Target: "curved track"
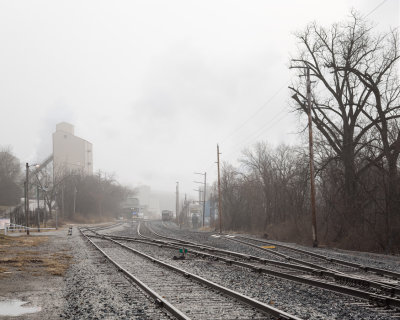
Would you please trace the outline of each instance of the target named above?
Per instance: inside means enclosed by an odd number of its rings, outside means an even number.
[[[300,319],[287,313],[203,278],[150,256],[145,253],[127,246],[107,236],[102,236],[94,230],[86,229],[97,236],[90,237],[88,232],[84,234],[97,250],[101,252],[115,265],[157,301],[176,317],[180,319],[226,319]]]
[[[399,291],[397,287],[388,285],[368,279],[348,275],[342,272],[337,272],[334,270],[320,268],[314,268],[300,264],[277,261],[225,250],[188,241],[171,237],[164,236],[156,232],[147,226],[145,230],[138,225],[138,233],[141,237],[158,244],[177,246],[183,246],[194,249],[192,253],[222,260],[230,264],[245,267],[251,270],[310,285],[349,295],[369,301],[379,306],[389,306],[395,308],[400,308],[400,301],[397,296]],[[280,267],[273,269],[270,267],[271,265]],[[264,265],[269,265],[268,269]],[[209,252],[207,255],[203,252]],[[124,239],[129,241],[129,238]],[[156,239],[150,237],[156,237]]]

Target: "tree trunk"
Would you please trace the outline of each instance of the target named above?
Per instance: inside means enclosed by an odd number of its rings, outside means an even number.
[[[344,169],[344,195],[345,215],[345,219],[346,231],[355,224],[359,214],[356,209],[356,182],[355,161],[353,141],[353,136],[351,130],[345,127],[344,134],[343,156],[342,157]]]
[[[393,244],[394,231],[392,227],[395,222],[395,215],[399,212],[398,197],[397,174],[398,176],[397,163],[398,156],[392,154],[388,159],[388,175],[387,184],[386,207],[386,217],[385,221],[386,227],[386,242],[387,252],[391,252]]]

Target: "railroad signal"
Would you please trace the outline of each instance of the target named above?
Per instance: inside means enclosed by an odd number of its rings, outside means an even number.
[[[186,248],[179,248],[179,250],[180,256],[176,257],[178,256],[174,256],[173,259],[174,260],[184,260],[186,257],[186,255],[188,251]]]

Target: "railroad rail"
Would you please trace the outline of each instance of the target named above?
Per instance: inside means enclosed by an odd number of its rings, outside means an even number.
[[[241,235],[236,235],[232,236],[227,236],[227,239],[240,242],[244,244],[248,245],[264,250],[271,252],[272,254],[276,254],[281,256],[288,260],[292,260],[303,264],[308,263],[281,253],[275,252],[273,250],[266,248],[261,248],[261,247],[248,242],[235,239],[239,238],[253,241],[262,243],[268,245],[283,248],[295,252],[310,256],[329,263],[334,263],[336,264],[354,268],[366,272],[372,272],[378,275],[382,276],[391,277],[389,278],[400,280],[400,273],[395,272],[388,270],[383,269],[351,262],[341,259],[326,256],[321,254],[298,248],[293,247],[286,245],[255,238]]]
[[[372,281],[355,277],[348,276],[344,274],[318,269],[314,269],[305,266],[281,262],[221,249],[161,235],[156,232],[147,226],[149,232],[158,237],[168,241],[158,239],[150,238],[141,233],[139,223],[138,228],[138,235],[156,244],[166,246],[168,245],[178,247],[184,245],[189,248],[200,250],[200,251],[190,250],[194,254],[207,256],[214,259],[222,260],[231,265],[237,265],[255,271],[297,282],[302,283],[348,295],[366,300],[379,306],[389,306],[393,308],[400,308],[400,300],[394,296],[398,293],[398,288],[388,286]],[[270,264],[303,272],[302,277],[297,274],[284,272],[281,270],[273,270],[265,268],[265,264]],[[240,258],[246,262],[236,260],[215,255],[218,253],[236,258]],[[139,239],[127,237],[118,236],[121,240],[134,241]],[[336,282],[348,284],[346,286],[337,284]],[[262,265],[254,265],[253,262],[258,262]],[[209,251],[210,254],[205,255],[204,251]],[[334,281],[329,281],[325,278],[330,278]],[[362,289],[352,287],[357,286]]]
[[[126,223],[124,222],[116,222],[118,223],[108,224],[103,226],[89,227],[88,228],[92,229],[90,230],[94,230],[96,231],[109,229],[121,226],[122,225]]]
[[[86,229],[96,235],[91,237],[81,230],[81,232],[94,246],[99,251],[120,270],[137,284],[164,307],[172,314],[179,319],[189,319],[186,312],[195,313],[192,319],[207,319],[211,316],[214,320],[218,318],[218,314],[215,314],[216,309],[223,313],[221,319],[229,318],[238,319],[248,319],[249,315],[253,319],[301,319],[283,311],[244,295],[182,269],[157,259],[137,250],[127,246],[107,236],[99,234],[98,231]],[[193,310],[182,311],[182,297],[186,297],[198,301],[207,301],[207,304],[202,305],[200,309],[192,306]],[[135,255],[135,260],[130,258],[128,264],[126,261],[116,262],[116,257],[120,257],[125,255],[120,251],[117,252],[116,246]],[[129,264],[129,268],[136,270],[135,275],[124,266]],[[137,274],[141,274],[141,277],[147,279],[144,281],[139,279]],[[109,246],[110,243],[115,246],[111,249]],[[144,283],[150,281],[150,286]],[[138,257],[142,258],[138,263]],[[156,290],[162,292],[157,294]],[[210,311],[209,308],[215,308]],[[163,281],[159,281],[161,277]]]
[[[335,258],[329,257],[316,253],[259,239],[237,235],[232,236],[225,234],[225,239],[243,244],[279,257],[286,261],[310,267],[319,271],[320,276],[327,277],[334,277],[336,282],[351,283],[364,287],[373,288],[385,292],[391,296],[400,296],[400,273],[358,264]],[[280,252],[277,252],[271,248],[265,248],[259,245],[245,241],[237,239],[237,237],[257,241],[270,246],[279,247],[292,250],[299,253],[313,257],[323,261],[328,266],[323,266],[313,260],[312,262],[294,257]],[[332,268],[332,264],[336,264],[342,266],[346,266],[347,270],[339,270]],[[167,237],[154,233],[159,237],[172,240],[175,238]],[[185,240],[175,239],[176,241],[185,242]],[[367,272],[370,278],[365,277]],[[392,281],[392,279],[397,281]]]

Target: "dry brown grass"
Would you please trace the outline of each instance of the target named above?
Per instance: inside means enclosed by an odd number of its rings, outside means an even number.
[[[72,256],[62,253],[54,253],[49,257],[44,259],[44,264],[47,272],[53,275],[58,276],[63,276],[68,268],[71,260]]]
[[[27,237],[28,236],[14,237],[0,236],[0,278],[9,275],[9,272],[20,271],[25,271],[30,273],[35,276],[42,275],[46,273],[57,276],[63,276],[69,265],[72,257],[65,253],[54,252],[55,253],[44,250],[35,251],[31,249],[39,246],[48,240],[48,237],[43,236]],[[65,252],[66,250],[61,250]]]
[[[0,235],[0,252],[2,252],[2,250],[7,250],[7,248],[14,247],[34,247],[39,245],[47,241],[49,237],[43,236],[25,236],[27,235],[15,237]]]
[[[96,215],[89,215],[85,216],[81,215],[76,215],[76,216],[70,219],[61,221],[64,224],[93,224],[100,223],[115,222],[115,218],[113,217],[106,216],[100,217]]]

